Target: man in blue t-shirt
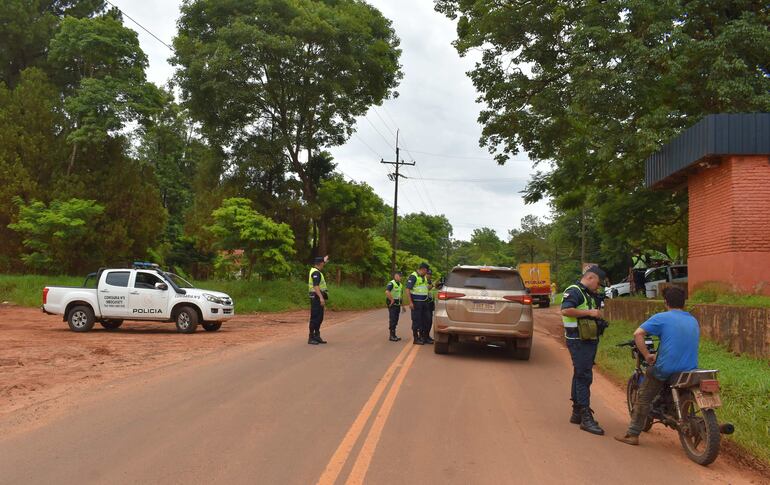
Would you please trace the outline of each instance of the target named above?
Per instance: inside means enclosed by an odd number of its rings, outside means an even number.
[[[668,379],[675,373],[693,370],[698,367],[699,327],[698,321],[690,314],[683,310],[685,302],[685,292],[679,287],[667,287],[663,292],[666,307],[668,311],[654,315],[639,327],[634,334],[635,343],[645,360],[649,365],[645,377],[639,390],[630,425],[624,436],[616,436],[616,440],[632,445],[638,445],[640,434],[648,417],[653,400],[660,393]],[[657,336],[661,340],[656,354],[651,354],[644,343],[647,334]]]

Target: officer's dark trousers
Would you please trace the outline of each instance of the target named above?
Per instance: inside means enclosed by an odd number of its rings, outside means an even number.
[[[310,317],[309,328],[310,332],[319,331],[324,318],[324,308],[317,297],[310,297]]]
[[[413,300],[414,308],[411,312],[412,324],[412,328],[413,332],[418,332],[422,336],[428,336],[424,333],[430,324],[430,313],[429,302],[425,301],[421,301]]]
[[[400,304],[395,303],[388,306],[389,320],[389,328],[391,331],[395,331],[399,321],[400,316],[401,308]]]
[[[598,340],[589,340],[567,339],[567,346],[570,352],[573,364],[573,375],[571,391],[571,399],[576,406],[586,407],[590,407],[590,388],[593,378],[593,374],[592,369],[597,351],[598,345]]]
[[[435,308],[435,302],[431,300],[428,304],[428,312],[425,321],[424,320],[423,335],[425,337],[429,337],[432,326],[433,315]]]

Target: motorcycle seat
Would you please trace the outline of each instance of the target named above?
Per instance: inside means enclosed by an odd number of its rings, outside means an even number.
[[[708,379],[715,379],[719,370],[697,369],[695,370],[680,372],[673,374],[668,380],[669,385],[674,388],[687,388],[695,386],[699,384],[701,380]]]

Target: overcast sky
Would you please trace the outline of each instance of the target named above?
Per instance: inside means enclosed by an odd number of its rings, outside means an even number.
[[[450,43],[455,39],[455,23],[434,11],[432,0],[370,0],[393,24],[401,43],[404,78],[398,89],[400,96],[370,110],[366,117],[358,119],[357,132],[344,146],[331,148],[340,171],[350,178],[368,183],[389,205],[393,204],[393,183],[387,179],[388,166],[380,164],[380,159],[394,161],[395,131],[400,128],[402,159],[417,162],[416,167],[407,167],[399,188],[399,213],[420,212],[446,215],[453,226],[455,239],[468,239],[475,228],[492,227],[505,241],[508,230],[519,226],[521,218],[529,214],[547,216],[549,211],[546,203],[525,206],[520,193],[533,169],[525,154],[521,154],[501,168],[478,143],[481,129],[476,120],[481,107],[475,102],[477,95],[471,81],[465,73],[473,67],[475,59],[460,57]],[[118,7],[168,44],[174,38],[181,0],[110,0]],[[156,84],[163,84],[173,75],[173,68],[168,62],[170,50],[126,18],[125,25],[138,31],[141,45],[151,61],[147,77]]]

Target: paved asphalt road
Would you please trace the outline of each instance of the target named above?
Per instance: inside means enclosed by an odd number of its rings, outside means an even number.
[[[432,347],[387,342],[386,314],[380,310],[324,331],[328,346],[309,346],[300,338],[255,345],[234,353],[216,353],[193,363],[160,369],[110,387],[37,426],[19,430],[0,425],[0,484],[174,483],[327,484],[337,483],[408,484],[489,484],[596,483],[617,484],[750,483],[751,478],[721,458],[707,470],[688,461],[670,429],[643,436],[643,445],[636,448],[615,442],[611,436],[623,431],[627,422],[623,391],[599,376],[594,385],[594,409],[608,436],[592,436],[568,423],[570,368],[566,349],[543,331],[559,323],[554,310],[538,310],[536,342],[530,362],[512,361],[502,349],[462,346],[449,355],[434,355]]]

